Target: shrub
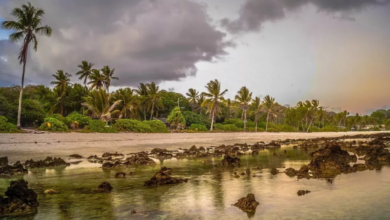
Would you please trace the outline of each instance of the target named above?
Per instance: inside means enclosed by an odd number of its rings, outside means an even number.
[[[119,131],[113,127],[106,127],[106,123],[100,120],[96,120],[90,119],[89,123],[88,123],[89,125],[84,127],[84,130],[87,131],[93,132],[106,133],[116,133]]]
[[[268,128],[267,132],[278,132],[280,131],[274,128]]]
[[[243,129],[238,128],[236,125],[232,124],[224,124],[216,123],[215,125],[214,123],[214,128],[215,130],[230,131],[240,131]]]
[[[82,127],[83,127],[89,124],[90,118],[87,116],[85,116],[77,112],[73,112],[67,116],[66,119],[68,121],[70,121],[70,123],[74,122],[78,122],[79,126]]]
[[[50,114],[50,118],[54,118],[62,122],[66,125],[69,126],[72,122],[71,120],[65,117],[60,114],[52,114],[51,116]]]
[[[198,124],[206,126],[206,128],[208,128],[209,130],[211,122],[208,116],[200,114],[194,113],[196,112],[188,111],[184,111],[183,114],[184,117],[186,122],[186,126],[189,127],[193,124]]]
[[[233,124],[238,128],[243,128],[244,126],[244,122],[240,119],[228,119],[223,122],[224,125]]]
[[[19,132],[19,131],[15,125],[11,123],[9,123],[7,118],[3,116],[0,116],[0,133],[10,133]]]
[[[44,123],[39,127],[39,130],[54,131],[68,131],[68,127],[61,121],[55,118],[49,117],[44,119]]]
[[[172,126],[176,127],[181,124],[181,125],[185,125],[186,123],[185,119],[179,107],[175,107],[170,114],[167,119],[167,122]]]
[[[191,124],[191,127],[190,125],[189,130],[200,131],[208,131],[207,127],[205,125],[199,124]]]
[[[150,125],[137,120],[125,119],[119,119],[118,121],[117,119],[113,127],[114,128],[119,131],[130,131],[144,133],[152,133],[153,131]]]
[[[149,121],[144,121],[141,123],[148,125],[149,125],[152,130],[153,133],[167,133],[169,132],[168,129],[164,123],[158,120],[153,120]]]

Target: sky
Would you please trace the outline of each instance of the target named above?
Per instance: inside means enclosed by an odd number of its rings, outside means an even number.
[[[280,104],[294,106],[298,101],[320,99],[320,105],[336,111],[345,109],[352,113],[366,114],[373,110],[390,106],[390,61],[390,0],[203,0],[66,0],[30,0],[33,5],[46,10],[42,25],[50,25],[54,31],[51,37],[38,36],[39,43],[37,52],[30,49],[26,73],[26,84],[50,84],[53,75],[59,68],[73,75],[72,81],[81,83],[74,74],[83,59],[93,63],[97,69],[109,64],[121,80],[112,82],[115,89],[127,86],[135,87],[141,82],[155,81],[163,89],[184,93],[191,87],[203,92],[208,81],[218,79],[224,88],[228,89],[227,98],[233,98],[241,86],[246,86],[257,96],[272,95]],[[9,30],[0,30],[0,86],[19,84],[22,68],[16,59],[21,44],[8,42]],[[0,20],[12,20],[11,10],[27,2],[22,0],[0,0]]]

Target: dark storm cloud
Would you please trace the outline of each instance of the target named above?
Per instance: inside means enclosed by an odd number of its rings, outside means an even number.
[[[96,0],[92,1],[86,0],[31,0],[32,5],[45,9],[44,24],[47,24],[53,28],[53,34],[50,38],[44,37],[39,37],[40,44],[37,52],[30,51],[27,71],[29,76],[34,76],[37,81],[51,82],[51,75],[59,68],[72,74],[77,71],[77,66],[83,59],[93,63],[97,67],[108,65],[116,69],[116,73],[120,80],[112,83],[117,86],[134,85],[139,82],[175,80],[196,74],[195,64],[200,61],[214,61],[226,54],[225,49],[234,45],[225,40],[225,34],[211,25],[211,20],[202,5],[188,0]],[[5,0],[0,8],[0,16],[6,20],[13,19],[9,14],[14,7],[18,7],[26,1]],[[0,49],[0,56],[7,57],[8,62],[0,62],[0,68],[12,72],[17,68],[19,73],[21,68],[9,61],[15,50]]]
[[[310,4],[315,6],[320,11],[333,14],[336,13],[347,13],[360,10],[369,6],[379,6],[388,4],[390,0],[246,0],[240,9],[238,19],[233,20],[226,18],[221,21],[221,25],[227,29],[230,33],[237,33],[249,31],[259,31],[261,28],[263,23],[267,21],[273,21],[284,18],[286,12],[298,9],[302,6]],[[345,17],[349,20],[354,19],[347,15],[343,14],[339,18]]]

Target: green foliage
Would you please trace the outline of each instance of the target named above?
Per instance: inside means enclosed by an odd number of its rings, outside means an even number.
[[[228,119],[223,122],[224,125],[233,124],[238,128],[244,128],[244,122],[240,119]]]
[[[180,124],[185,125],[186,123],[186,121],[181,111],[178,107],[175,107],[172,111],[168,117],[167,122],[173,126],[176,126]]]
[[[83,127],[89,124],[90,118],[87,116],[85,116],[77,112],[73,112],[67,116],[66,119],[68,121],[70,121],[70,123],[77,121],[80,127]]]
[[[117,119],[113,127],[119,131],[129,131],[143,133],[152,133],[153,131],[149,124],[141,122],[141,121],[129,119],[119,119],[118,121]]]
[[[178,106],[178,100],[180,100],[180,107],[182,107],[185,109],[183,110],[188,110],[191,108],[188,100],[182,94],[173,92],[169,92],[164,90],[163,89],[160,93],[162,100],[161,100],[164,107],[164,108],[159,110],[159,116],[162,117],[166,117],[171,113],[174,108]]]
[[[190,125],[189,130],[200,131],[208,131],[207,127],[205,125],[199,124],[191,124],[191,127]]]
[[[55,118],[49,117],[44,119],[44,123],[39,127],[39,130],[54,131],[68,131],[68,127],[61,121]]]
[[[42,106],[39,101],[31,99],[26,99],[22,101],[22,113],[21,111],[22,125],[25,126],[37,126],[43,122],[46,114]]]
[[[167,133],[169,132],[168,129],[164,123],[158,120],[153,120],[149,121],[144,121],[141,123],[148,125],[149,125],[152,130],[153,133]]]
[[[295,128],[286,124],[269,124],[268,131],[271,132],[295,132],[296,130]],[[271,129],[273,130],[270,130]]]
[[[91,119],[89,122],[89,125],[85,126],[84,129],[86,131],[102,133],[116,133],[119,131],[116,128],[112,127],[106,127],[106,123],[100,120],[95,120]]]
[[[239,128],[234,124],[222,124],[218,123],[214,124],[214,126],[215,131],[216,130],[223,131],[241,131],[243,130]]]
[[[345,131],[345,129],[338,128],[335,126],[326,126],[324,127],[318,131],[322,132],[332,132]]]
[[[206,126],[209,130],[211,123],[209,117],[205,115],[194,113],[196,112],[188,111],[184,111],[183,114],[184,117],[186,122],[186,126],[189,127],[193,124],[198,124]]]
[[[19,132],[19,131],[16,126],[16,125],[13,124],[7,121],[9,120],[5,117],[4,116],[0,116],[0,133],[14,133]]]

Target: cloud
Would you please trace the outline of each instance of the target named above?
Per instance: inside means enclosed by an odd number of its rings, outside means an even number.
[[[233,19],[225,18],[221,20],[221,25],[231,33],[237,34],[243,32],[255,32],[260,30],[264,22],[282,19],[285,17],[286,12],[295,10],[305,5],[314,5],[319,11],[332,14],[341,13],[337,18],[349,20],[354,20],[348,13],[359,11],[368,6],[381,6],[389,3],[390,0],[246,0],[239,10],[239,15],[237,19]]]
[[[195,64],[201,61],[211,62],[219,59],[227,54],[226,49],[235,45],[231,42],[226,40],[226,34],[218,30],[213,26],[204,6],[189,0],[114,0],[110,1],[102,0],[87,1],[83,0],[32,0],[31,3],[35,6],[44,9],[46,13],[42,24],[47,24],[53,28],[53,33],[51,37],[39,37],[38,52],[30,51],[27,67],[27,77],[34,77],[38,81],[51,82],[51,76],[58,68],[73,74],[77,71],[77,66],[83,59],[94,63],[96,68],[101,68],[104,64],[116,69],[116,75],[121,79],[113,82],[113,86],[123,86],[134,85],[140,82],[175,80],[196,75],[197,70]],[[21,6],[25,1],[5,0],[0,8],[0,13],[5,20],[14,19],[9,14],[13,8]],[[0,62],[0,69],[6,70],[11,74],[16,71],[20,73],[21,68],[8,63]],[[0,57],[9,57],[14,55],[15,51],[8,48],[0,48]]]

